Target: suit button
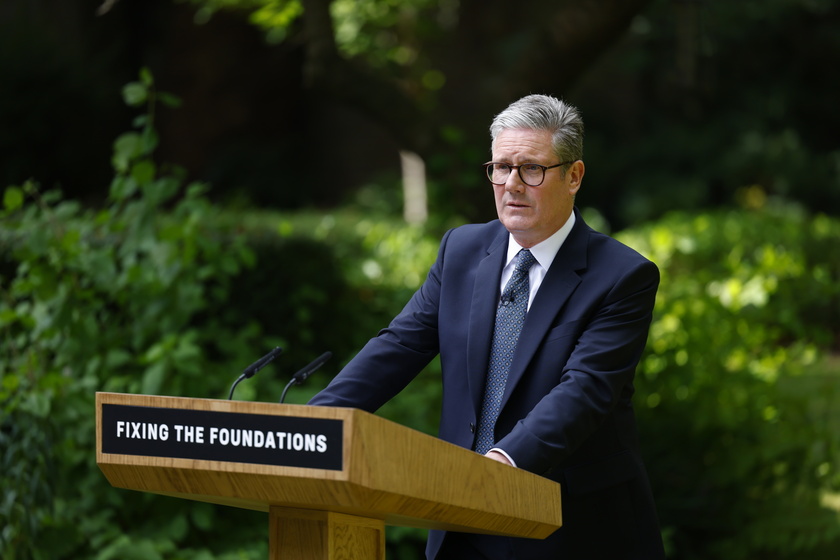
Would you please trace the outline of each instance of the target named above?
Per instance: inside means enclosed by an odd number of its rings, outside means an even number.
[[[470,422],[470,432],[474,434],[476,431],[476,427],[475,423]]]

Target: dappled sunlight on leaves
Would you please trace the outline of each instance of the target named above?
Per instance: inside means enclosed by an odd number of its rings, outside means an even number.
[[[836,514],[827,512],[819,498],[840,489],[840,468],[840,415],[826,411],[838,408],[840,371],[826,355],[838,351],[836,335],[840,313],[840,261],[835,250],[840,244],[840,222],[824,215],[808,216],[797,207],[766,203],[757,211],[718,211],[697,215],[675,214],[651,224],[620,233],[618,237],[656,262],[663,273],[647,349],[640,363],[637,387],[643,442],[654,462],[649,462],[667,532],[680,540],[703,534],[695,548],[714,534],[713,556],[747,558],[771,549],[782,555],[840,542],[840,528]],[[750,527],[747,538],[725,536],[730,526]],[[786,523],[790,515],[810,520],[808,524]],[[688,441],[692,445],[681,454],[672,452]],[[679,520],[681,524],[668,530],[669,520]]]

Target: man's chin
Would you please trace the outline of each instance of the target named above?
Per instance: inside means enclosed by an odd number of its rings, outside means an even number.
[[[532,221],[521,216],[514,215],[514,216],[507,214],[501,218],[501,221],[507,230],[512,233],[527,233],[533,226]]]

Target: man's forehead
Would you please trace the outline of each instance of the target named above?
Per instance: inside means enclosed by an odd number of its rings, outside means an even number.
[[[494,142],[492,148],[493,154],[507,154],[514,155],[522,153],[528,153],[536,155],[552,152],[552,136],[550,132],[545,130],[519,129],[506,129],[499,133]]]

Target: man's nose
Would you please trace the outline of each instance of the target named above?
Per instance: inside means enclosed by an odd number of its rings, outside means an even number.
[[[521,193],[525,190],[526,186],[522,180],[519,173],[519,169],[518,168],[512,169],[506,181],[505,186],[505,190],[509,192]]]

